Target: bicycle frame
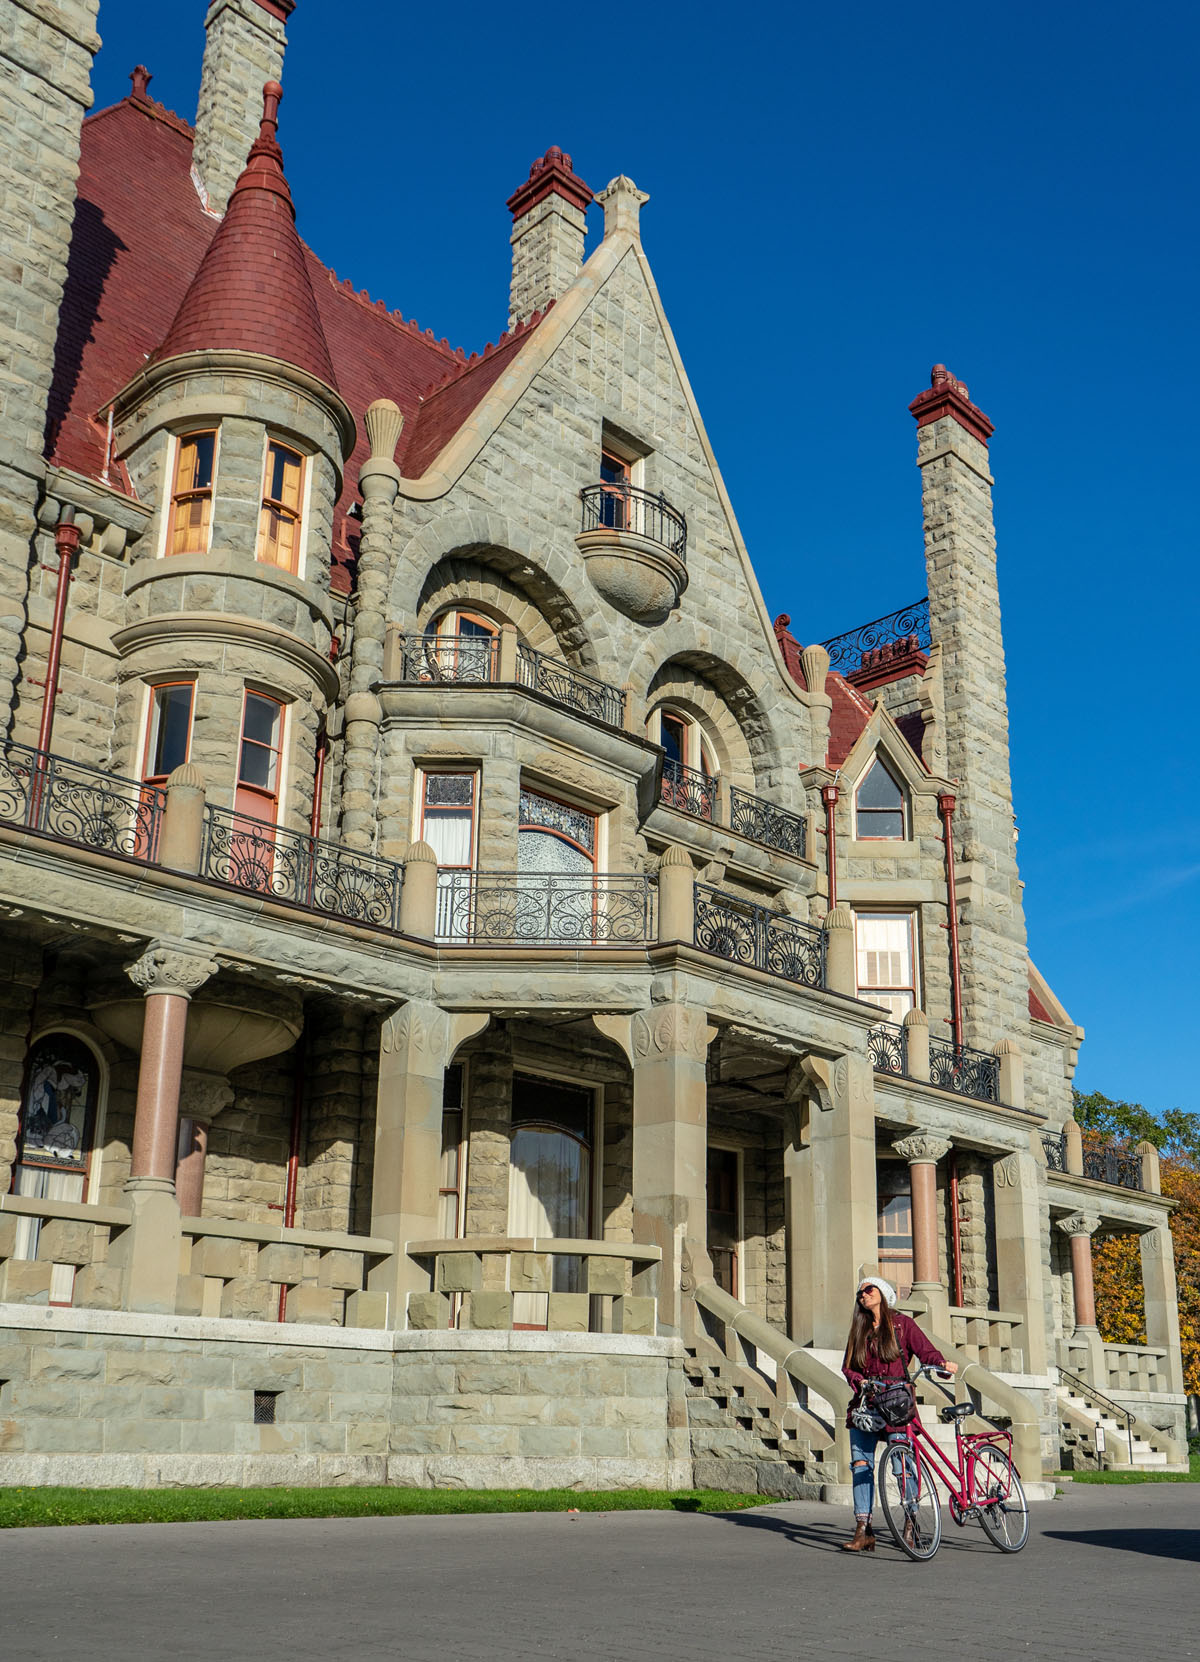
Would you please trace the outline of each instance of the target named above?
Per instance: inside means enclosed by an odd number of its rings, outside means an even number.
[[[919,1412],[904,1429],[905,1439],[914,1449],[919,1448],[931,1471],[948,1491],[952,1505],[965,1515],[973,1515],[979,1504],[974,1497],[974,1482],[976,1458],[979,1450],[986,1446],[996,1447],[1007,1455],[1012,1469],[1012,1433],[998,1430],[980,1433],[963,1434],[961,1421],[955,1421],[956,1465],[952,1465],[921,1422]],[[1006,1486],[1005,1493],[995,1498],[1007,1501],[1012,1486]]]

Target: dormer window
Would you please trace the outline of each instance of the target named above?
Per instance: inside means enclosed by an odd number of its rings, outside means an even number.
[[[908,836],[906,793],[882,757],[877,755],[855,792],[856,840],[903,840]]]
[[[206,553],[209,545],[216,441],[216,430],[207,430],[183,435],[179,437],[172,494],[170,522],[166,547],[169,554]]]
[[[294,574],[298,572],[301,522],[301,494],[303,486],[304,462],[298,452],[277,441],[270,441],[267,446],[256,555],[258,561],[271,564]]]

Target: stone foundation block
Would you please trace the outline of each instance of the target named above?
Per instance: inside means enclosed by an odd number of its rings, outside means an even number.
[[[18,1220],[16,1214],[0,1214],[0,1258],[10,1258],[15,1251],[17,1226]]]
[[[361,1290],[363,1279],[363,1260],[361,1254],[336,1250],[322,1253],[318,1274],[318,1282],[321,1287],[349,1291]]]
[[[549,1331],[587,1332],[589,1328],[590,1300],[588,1294],[549,1293],[547,1324]]]
[[[294,1287],[304,1280],[304,1247],[295,1244],[271,1243],[261,1248],[258,1253],[257,1274],[259,1279],[271,1283]]]
[[[267,1321],[274,1314],[277,1307],[277,1295],[268,1282],[238,1278],[226,1283],[221,1296],[220,1315],[224,1318]]]
[[[514,1292],[548,1293],[551,1287],[552,1273],[552,1259],[550,1254],[534,1253],[513,1253],[510,1257],[510,1289]]]
[[[441,1254],[437,1258],[436,1286],[440,1292],[473,1292],[482,1286],[482,1263],[480,1254],[462,1252]]]
[[[197,1316],[208,1313],[204,1308],[206,1281],[202,1275],[180,1275],[177,1285],[176,1300],[176,1313],[180,1315]]]
[[[305,1323],[330,1326],[337,1325],[335,1295],[331,1289],[308,1283],[290,1289],[288,1296],[285,1317],[286,1322]]]
[[[53,1271],[52,1263],[39,1260],[26,1260],[10,1258],[0,1270],[0,1302],[47,1304]]]
[[[116,1310],[122,1307],[122,1275],[119,1269],[103,1264],[87,1264],[78,1271],[74,1281],[73,1302],[76,1306],[104,1310]]]
[[[37,1256],[40,1260],[77,1266],[90,1264],[93,1256],[94,1227],[82,1222],[55,1218],[43,1224],[38,1237]]]
[[[654,1336],[656,1332],[657,1305],[655,1298],[640,1296],[623,1296],[613,1300],[613,1331],[625,1335]]]
[[[385,1292],[357,1290],[348,1294],[345,1301],[344,1326],[349,1327],[383,1329],[387,1326],[388,1298]]]
[[[425,1293],[413,1293],[409,1295],[407,1311],[407,1325],[410,1330],[446,1330],[450,1325],[450,1301],[444,1294],[435,1292]]]
[[[586,1260],[586,1289],[591,1294],[623,1295],[626,1288],[626,1265],[623,1259],[594,1255]]]
[[[498,1291],[473,1291],[468,1295],[464,1312],[463,1326],[473,1329],[500,1330],[511,1330],[513,1301],[511,1293]]]
[[[242,1268],[242,1243],[236,1239],[220,1237],[207,1237],[193,1242],[190,1269],[192,1274],[204,1277],[218,1277],[223,1280],[232,1280],[240,1277]]]

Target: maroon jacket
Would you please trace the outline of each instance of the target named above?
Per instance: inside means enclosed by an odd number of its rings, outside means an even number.
[[[847,1366],[843,1366],[843,1374],[856,1393],[865,1378],[902,1379],[906,1377],[911,1360],[914,1356],[918,1361],[936,1366],[945,1366],[945,1359],[915,1322],[908,1315],[892,1310],[891,1317],[900,1355],[890,1363],[874,1358],[866,1375]],[[869,1351],[874,1345],[874,1337],[867,1342]],[[849,1414],[846,1423],[850,1425]]]

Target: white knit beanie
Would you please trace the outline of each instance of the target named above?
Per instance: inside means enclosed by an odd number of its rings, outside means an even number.
[[[885,1279],[877,1276],[867,1276],[860,1281],[858,1290],[865,1286],[874,1286],[880,1291],[889,1309],[895,1307],[897,1300],[897,1295],[895,1287]]]

